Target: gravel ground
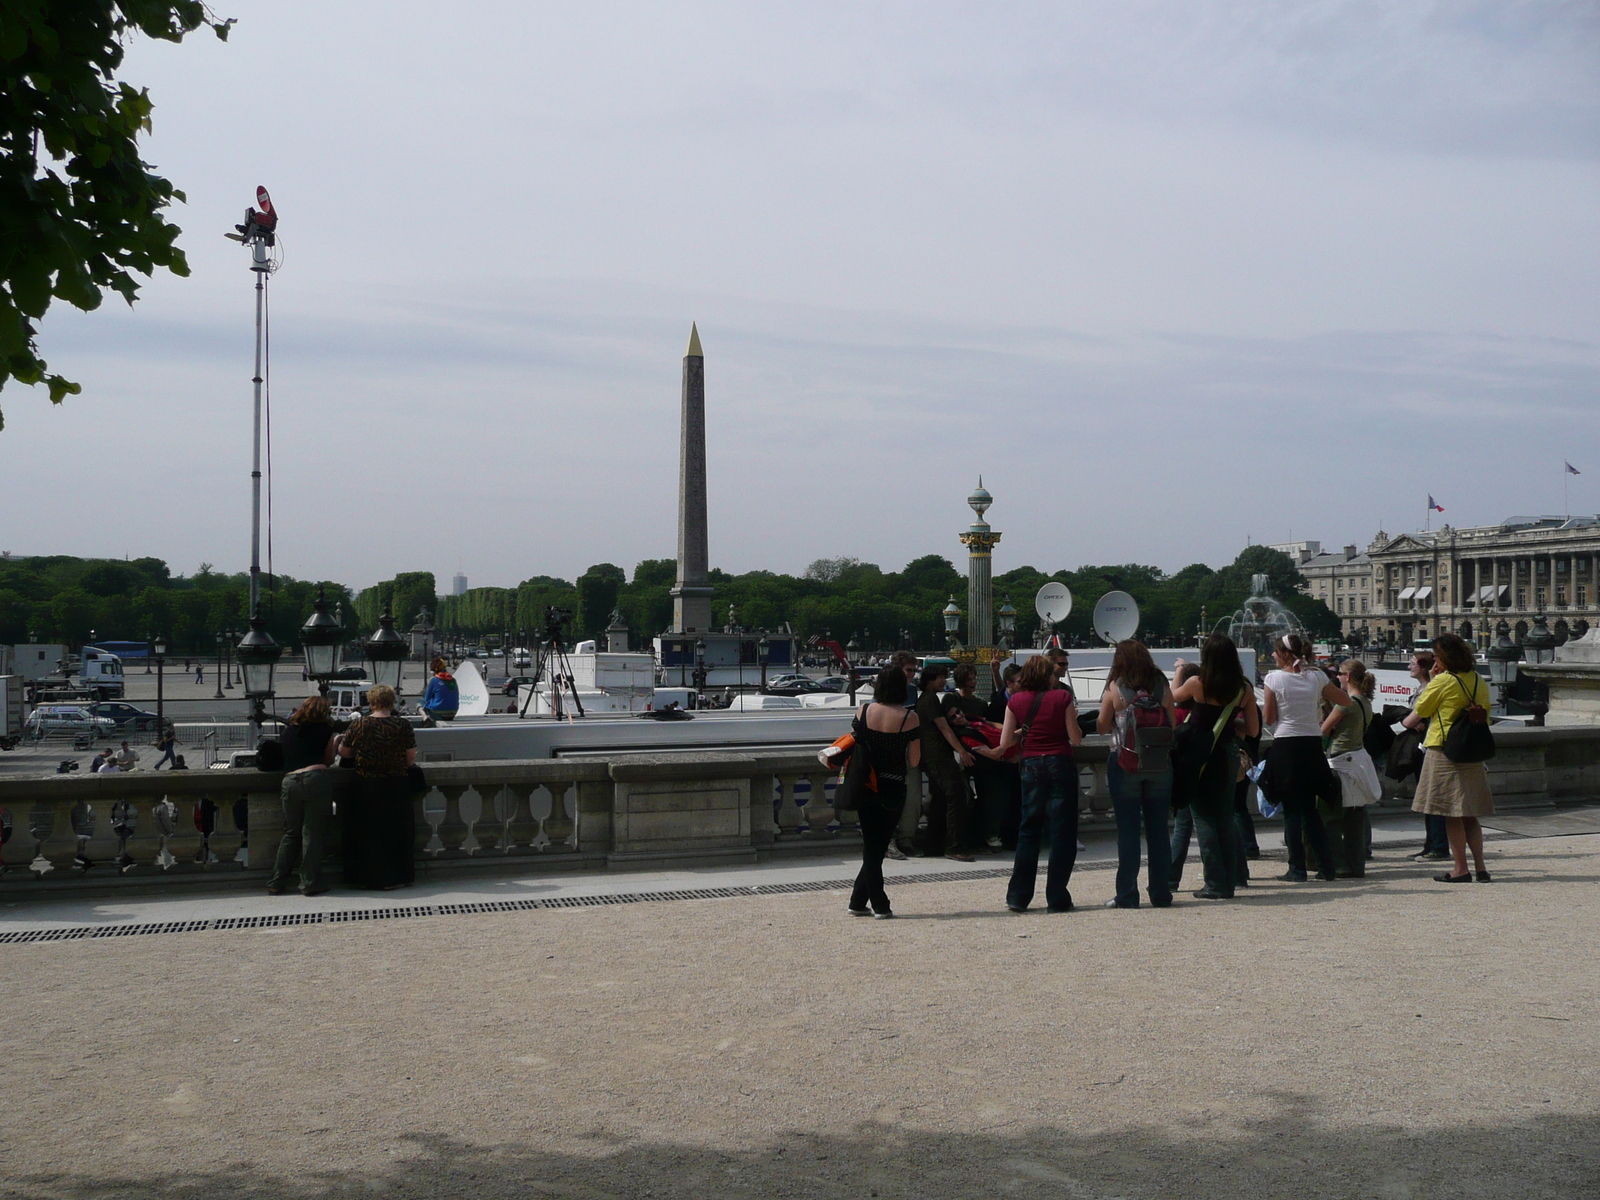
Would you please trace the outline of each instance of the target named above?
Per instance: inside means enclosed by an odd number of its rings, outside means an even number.
[[[1013,916],[1001,910],[1003,882],[926,883],[897,891],[897,921],[850,918],[842,894],[805,894],[5,947],[0,950],[6,1114],[1,1196],[165,1196],[957,1197],[1591,1197],[1600,1195],[1600,1034],[1596,964],[1600,835],[1495,842],[1492,885],[1445,886],[1386,851],[1367,880],[1315,885],[1259,884],[1236,903]],[[1107,867],[1094,865],[1080,894],[1108,895]]]

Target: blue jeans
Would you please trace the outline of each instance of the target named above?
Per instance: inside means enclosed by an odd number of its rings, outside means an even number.
[[[1248,883],[1243,841],[1236,822],[1233,780],[1226,771],[1208,770],[1202,776],[1189,810],[1200,852],[1205,887],[1225,897],[1233,897],[1237,884]]]
[[[1169,882],[1171,848],[1168,841],[1167,824],[1172,784],[1171,771],[1158,774],[1128,773],[1119,767],[1114,750],[1108,763],[1107,775],[1117,828],[1118,854],[1115,901],[1118,907],[1139,907],[1138,881],[1142,828],[1148,856],[1148,892],[1151,903],[1160,908],[1171,904],[1172,892]]]
[[[1450,849],[1447,835],[1446,818],[1430,814],[1425,814],[1425,834],[1424,853],[1449,853]]]
[[[1035,891],[1042,830],[1048,819],[1051,850],[1047,868],[1045,895],[1049,912],[1070,912],[1073,903],[1067,887],[1076,858],[1079,793],[1076,763],[1071,754],[1024,758],[1021,765],[1022,795],[1021,819],[1014,867],[1007,893],[1007,906],[1025,909],[1031,902]]]
[[[1169,853],[1169,891],[1175,891],[1180,885],[1194,831],[1194,817],[1190,805],[1174,810],[1173,823]]]

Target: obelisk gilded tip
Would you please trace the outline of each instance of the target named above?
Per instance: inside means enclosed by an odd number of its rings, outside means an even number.
[[[691,333],[686,352],[685,357],[703,357],[703,353],[698,335],[697,325],[692,322],[691,329]]]

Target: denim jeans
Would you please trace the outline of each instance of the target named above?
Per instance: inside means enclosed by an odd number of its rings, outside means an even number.
[[[1142,830],[1148,854],[1148,892],[1151,903],[1159,908],[1171,905],[1172,893],[1169,883],[1171,847],[1168,840],[1167,823],[1172,785],[1171,771],[1155,774],[1127,773],[1119,767],[1114,750],[1108,763],[1107,777],[1117,828],[1118,858],[1115,902],[1120,907],[1139,907],[1138,881]]]
[[[1192,807],[1186,806],[1174,810],[1169,855],[1169,891],[1176,891],[1180,885],[1195,827]]]
[[[1425,813],[1425,834],[1424,853],[1437,853],[1448,854],[1450,850],[1447,834],[1446,817]]]
[[[1243,843],[1237,824],[1234,808],[1234,782],[1227,772],[1209,770],[1202,775],[1190,809],[1201,858],[1205,888],[1231,898],[1237,885],[1248,882]]]
[[[973,824],[983,839],[998,838],[1005,847],[1015,849],[1020,805],[1020,778],[1018,765],[1014,762],[998,762],[977,756],[971,773],[978,798],[978,813],[974,815]]]
[[[1073,906],[1068,886],[1077,851],[1079,788],[1075,759],[1069,754],[1023,758],[1021,768],[1023,796],[1020,827],[1013,871],[1007,893],[1007,905],[1024,909],[1031,903],[1035,890],[1043,826],[1048,822],[1051,849],[1047,869],[1045,895],[1048,909],[1053,912],[1069,911]]]
[[[284,775],[281,785],[281,799],[284,815],[284,833],[277,853],[273,875],[269,882],[270,887],[286,887],[289,876],[298,872],[302,891],[325,890],[324,862],[333,793],[333,774],[327,770],[308,770]]]
[[[880,778],[878,793],[865,793],[860,800],[858,813],[863,843],[863,864],[855,882],[849,903],[851,908],[859,910],[869,905],[877,912],[891,912],[890,902],[885,890],[882,865],[885,853],[893,838],[905,803],[905,783]]]

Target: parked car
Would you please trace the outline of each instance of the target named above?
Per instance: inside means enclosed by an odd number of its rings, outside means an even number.
[[[818,682],[808,678],[794,677],[776,685],[769,683],[767,690],[769,694],[785,696],[795,696],[830,691]]]
[[[850,681],[848,676],[834,675],[816,681],[821,690],[834,693],[848,693]],[[862,683],[866,682],[865,676]]]
[[[515,697],[520,686],[531,684],[534,680],[532,676],[517,676],[507,680],[501,691],[506,696]]]
[[[363,667],[347,666],[335,672],[331,678],[335,680],[351,680],[358,681],[367,679],[367,672]]]
[[[36,738],[83,735],[93,737],[111,737],[118,727],[110,718],[98,716],[81,706],[44,706],[33,710],[24,724],[25,735]]]
[[[100,702],[85,706],[93,715],[110,719],[120,733],[135,732],[155,732],[158,727],[158,719],[156,714],[123,702]]]

